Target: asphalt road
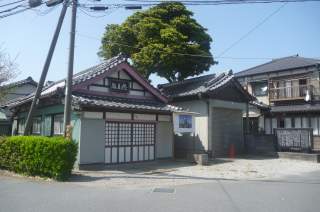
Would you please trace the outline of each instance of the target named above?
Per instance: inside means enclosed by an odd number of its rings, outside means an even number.
[[[75,211],[160,211],[204,211],[252,211],[256,212],[265,211],[311,211],[320,212],[320,170],[318,171],[298,176],[253,180],[214,180],[200,184],[186,185],[170,187],[176,189],[174,194],[162,193],[151,193],[152,188],[126,188],[94,187],[76,185],[72,185],[65,183],[55,183],[28,181],[15,178],[0,177],[0,212],[23,211],[52,211],[59,212],[66,211],[70,212]]]

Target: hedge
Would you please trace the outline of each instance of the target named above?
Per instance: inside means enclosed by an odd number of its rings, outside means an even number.
[[[59,180],[66,180],[71,173],[75,162],[78,151],[78,143],[75,141],[69,140],[62,137],[51,137],[29,136],[13,136],[11,137],[0,137],[0,167],[2,168],[20,173],[25,173],[32,176],[39,175],[43,177],[53,177]]]

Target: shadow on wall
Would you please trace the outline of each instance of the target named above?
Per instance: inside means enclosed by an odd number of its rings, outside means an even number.
[[[195,139],[194,138],[193,133],[176,133],[174,137],[174,147],[175,155],[182,156],[187,156],[187,153],[193,153],[195,148],[195,153],[208,153],[208,151],[206,149],[206,148],[201,141],[198,134],[195,135]]]

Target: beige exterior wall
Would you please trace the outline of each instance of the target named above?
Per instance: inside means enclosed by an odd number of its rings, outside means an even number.
[[[190,111],[199,113],[200,114],[195,117],[195,131],[196,149],[199,150],[208,150],[208,116],[207,103],[201,100],[198,100],[194,101],[189,101],[176,103],[172,103],[172,105],[180,107],[184,109],[189,109]],[[178,148],[183,146],[187,146],[189,150],[193,148],[193,135],[189,134],[176,134],[175,137],[175,147]]]

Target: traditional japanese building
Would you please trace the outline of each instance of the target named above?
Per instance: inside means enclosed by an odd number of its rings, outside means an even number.
[[[80,168],[91,164],[115,164],[150,161],[173,158],[173,135],[172,113],[177,112],[183,112],[182,108],[168,104],[169,100],[150,84],[133,69],[126,60],[126,56],[122,53],[117,56],[74,75],[72,85],[72,102],[71,125],[73,125],[73,138],[79,142],[78,164]],[[66,84],[64,79],[47,85],[43,88],[31,131],[33,135],[52,136],[63,136],[63,119]],[[7,105],[14,113],[13,134],[22,134],[31,104],[35,94],[19,98]]]

